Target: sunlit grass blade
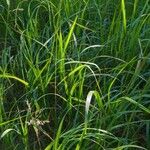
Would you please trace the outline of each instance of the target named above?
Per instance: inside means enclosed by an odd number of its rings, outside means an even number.
[[[125,0],[121,0],[121,7],[123,20],[123,25],[125,33],[126,33],[127,22],[126,17],[126,13]]]
[[[25,81],[15,76],[7,74],[0,74],[0,78],[7,78],[14,79],[20,82],[26,86],[30,85],[28,83],[28,82]]]
[[[64,50],[65,52],[67,48],[69,43],[74,30],[77,20],[78,17],[76,17],[72,25],[66,40],[64,46]]]

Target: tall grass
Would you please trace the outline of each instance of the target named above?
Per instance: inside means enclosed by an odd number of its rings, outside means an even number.
[[[150,91],[150,38],[150,13],[149,0],[140,1],[136,0],[79,0],[19,0],[14,1],[7,0],[1,0],[0,5],[0,149],[8,150],[17,149],[59,150],[100,149],[112,149],[116,150],[131,149],[150,149]]]

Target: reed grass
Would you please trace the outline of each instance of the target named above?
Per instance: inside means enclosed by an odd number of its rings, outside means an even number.
[[[150,84],[150,13],[149,0],[145,0],[141,1],[137,0],[79,0],[18,0],[14,1],[6,0],[1,0],[0,3],[0,149],[9,150],[15,149],[36,150],[87,150],[85,149],[105,150],[150,149]]]

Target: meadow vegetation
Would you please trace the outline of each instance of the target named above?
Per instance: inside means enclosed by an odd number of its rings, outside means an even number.
[[[150,149],[150,0],[0,0],[0,150],[7,150],[92,150],[127,150]]]

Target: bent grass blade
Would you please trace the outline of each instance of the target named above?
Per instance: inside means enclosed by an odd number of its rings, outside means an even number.
[[[30,85],[29,84],[29,83],[15,76],[7,74],[0,74],[0,78],[7,78],[14,79],[20,82],[26,86]]]

